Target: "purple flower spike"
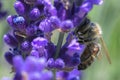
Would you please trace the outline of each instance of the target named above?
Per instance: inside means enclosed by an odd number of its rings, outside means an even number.
[[[14,7],[17,13],[21,15],[24,15],[25,13],[25,8],[22,2],[18,1],[17,1],[14,3]]]
[[[32,44],[33,47],[39,49],[39,48],[47,46],[48,41],[44,38],[40,37],[38,37],[34,39],[31,44]]]
[[[11,27],[11,32],[13,35],[9,34],[5,34],[4,36],[4,40],[10,47],[10,51],[6,52],[5,55],[6,60],[11,64],[15,70],[15,74],[13,80],[65,80],[78,80],[80,79],[78,74],[74,74],[78,72],[76,71],[72,73],[71,74],[71,70],[75,69],[81,62],[81,57],[80,57],[84,50],[86,46],[82,44],[81,43],[77,38],[79,38],[79,33],[76,32],[78,31],[74,31],[74,28],[81,26],[81,24],[82,20],[84,25],[85,24],[83,20],[86,20],[86,17],[88,13],[92,10],[94,5],[101,5],[103,1],[101,0],[16,0],[14,4],[14,7],[17,13],[16,15],[11,15],[7,17],[7,21],[8,23]],[[56,30],[60,31],[59,32],[58,41],[54,41],[58,43],[55,43],[51,40],[53,40],[52,36],[54,35],[54,31],[56,36]],[[55,73],[54,75],[49,71],[47,70],[61,71],[63,74],[56,76],[57,79],[55,79]],[[67,38],[65,44],[63,44],[64,36],[65,35],[67,35]],[[63,70],[70,71],[70,72],[65,72],[61,70]],[[81,31],[81,30],[79,32],[83,33]],[[69,35],[65,34],[68,33]],[[81,29],[84,27],[80,28]],[[21,55],[19,56],[16,55]]]
[[[35,20],[39,18],[40,16],[40,12],[38,8],[33,8],[30,13],[30,19]]]

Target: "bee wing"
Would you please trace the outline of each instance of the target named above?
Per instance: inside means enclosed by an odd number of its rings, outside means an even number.
[[[100,37],[101,44],[105,52],[105,54],[109,63],[111,64],[111,61],[108,50],[104,41],[102,37]]]

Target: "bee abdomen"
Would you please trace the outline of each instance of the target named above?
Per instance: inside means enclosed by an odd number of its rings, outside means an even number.
[[[93,57],[90,57],[89,59],[84,62],[81,62],[78,66],[78,70],[84,70],[90,66],[94,61]]]

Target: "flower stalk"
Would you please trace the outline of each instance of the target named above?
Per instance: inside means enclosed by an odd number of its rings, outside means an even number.
[[[59,34],[59,38],[58,39],[56,51],[55,56],[55,60],[59,55],[59,53],[64,39],[64,34],[66,33],[60,32]]]

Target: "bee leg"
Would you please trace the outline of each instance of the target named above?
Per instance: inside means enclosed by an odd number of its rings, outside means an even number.
[[[81,64],[78,65],[78,70],[85,70],[87,67],[87,65],[81,63]]]

